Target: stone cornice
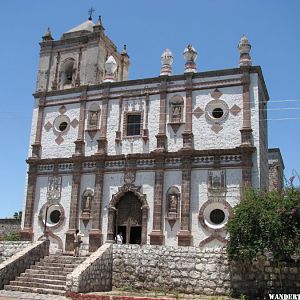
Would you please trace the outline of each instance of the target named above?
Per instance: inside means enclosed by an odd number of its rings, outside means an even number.
[[[37,92],[32,95],[36,98],[40,98],[42,94],[47,97],[72,94],[77,93],[82,91],[82,88],[87,89],[87,92],[92,91],[100,91],[105,90],[108,86],[112,89],[128,87],[128,86],[132,87],[136,85],[147,85],[152,84],[156,86],[129,90],[117,90],[112,91],[111,96],[113,98],[120,97],[120,93],[124,97],[129,97],[135,93],[141,95],[148,94],[159,93],[159,85],[161,82],[161,76],[156,77],[116,82],[110,83],[103,83],[95,85],[88,85],[62,90],[43,92]],[[241,78],[225,78],[227,79],[209,80],[202,82],[197,82],[193,83],[193,90],[213,88],[213,87],[230,86],[235,86],[242,85],[242,81]],[[193,79],[218,77],[243,74],[243,70],[240,68],[236,68],[232,69],[226,69],[213,71],[201,72],[193,74]],[[169,76],[166,78],[167,92],[172,92],[180,90],[184,90],[184,84],[180,85],[176,85],[176,81],[185,81],[186,77],[185,74]],[[262,86],[265,97],[268,101],[269,98],[265,83],[260,66],[254,66],[249,68],[249,72],[258,74],[259,79]]]
[[[252,162],[245,158],[249,157],[256,149],[255,147],[237,147],[230,149],[193,150],[195,149],[182,150],[177,152],[162,152],[140,153],[124,155],[101,155],[83,156],[63,158],[48,158],[46,159],[30,158],[26,161],[29,165],[32,173],[37,173],[44,174],[53,173],[53,167],[47,169],[47,165],[58,166],[58,168],[63,168],[59,172],[64,173],[65,172],[69,173],[73,171],[73,167],[68,168],[60,167],[69,164],[76,164],[77,166],[81,166],[81,172],[84,172],[85,167],[82,165],[86,163],[95,164],[89,171],[93,172],[97,169],[96,164],[97,162],[101,161],[108,164],[105,168],[105,172],[124,171],[126,168],[125,164],[121,166],[111,167],[108,165],[111,163],[123,161],[125,162],[129,160],[141,161],[146,160],[153,160],[153,164],[143,166],[136,164],[135,168],[138,170],[155,170],[156,166],[155,163],[155,159],[159,158],[164,160],[167,164],[168,158],[170,161],[178,159],[180,160],[178,162],[174,162],[174,166],[170,165],[166,169],[181,168],[182,159],[186,157],[196,160],[192,164],[192,168],[224,168],[233,167],[231,168],[251,167]],[[234,161],[221,161],[221,156],[240,156],[238,160]],[[40,166],[45,166],[45,170],[41,172],[38,170]],[[204,158],[203,162],[197,162],[197,160],[201,160],[201,158]]]

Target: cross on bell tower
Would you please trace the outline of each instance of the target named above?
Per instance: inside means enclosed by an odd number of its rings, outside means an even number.
[[[92,6],[88,11],[89,16],[88,20],[92,20],[93,14],[95,11],[95,10]]]

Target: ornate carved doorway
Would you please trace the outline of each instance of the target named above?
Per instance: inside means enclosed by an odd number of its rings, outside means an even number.
[[[133,192],[128,192],[122,197],[121,197],[119,202],[116,206],[117,211],[116,212],[116,233],[122,232],[123,238],[123,243],[130,244],[141,244],[141,239],[142,217],[141,203],[138,198]]]
[[[128,183],[123,185],[115,195],[113,195],[108,208],[108,222],[107,241],[114,242],[117,233],[122,232],[123,238],[123,243],[130,244],[147,244],[147,227],[149,206],[146,200],[146,196],[140,192],[140,187]]]

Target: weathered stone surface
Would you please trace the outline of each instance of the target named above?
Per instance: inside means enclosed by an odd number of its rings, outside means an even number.
[[[0,241],[0,263],[8,258],[12,256],[18,252],[22,250],[29,245],[33,243],[29,241]]]
[[[139,288],[142,286],[147,289],[158,290],[176,290],[180,292],[191,293],[205,293],[209,295],[216,294],[224,294],[230,292],[230,276],[224,276],[230,273],[227,257],[225,251],[217,249],[206,250],[202,250],[196,247],[181,247],[159,246],[143,245],[145,246],[129,245],[114,245],[113,252],[113,286],[118,288],[128,286],[135,288]],[[140,268],[131,268],[135,265],[143,267]]]
[[[0,264],[0,289],[2,289],[4,285],[8,284],[9,281],[12,280],[21,273],[25,271],[25,269],[29,267],[46,255],[49,255],[49,241],[38,241],[29,245]]]
[[[111,290],[112,286],[112,270],[113,266],[112,251],[112,244],[104,244],[88,258],[81,264],[70,274],[68,274],[66,281],[66,290],[72,292],[79,292],[102,291],[107,291]],[[131,269],[134,270],[134,268]]]

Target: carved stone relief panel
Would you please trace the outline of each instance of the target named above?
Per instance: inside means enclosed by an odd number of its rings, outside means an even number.
[[[209,171],[208,172],[208,192],[211,193],[224,193],[226,190],[226,185],[225,178],[226,178],[225,174],[225,170],[211,170]]]
[[[61,194],[61,189],[62,177],[60,176],[52,176],[48,178],[47,196],[47,200],[50,201],[56,200],[60,200]]]

